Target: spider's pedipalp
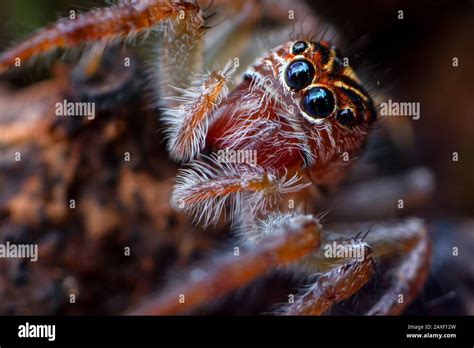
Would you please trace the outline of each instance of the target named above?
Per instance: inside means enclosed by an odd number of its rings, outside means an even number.
[[[76,16],[62,19],[38,32],[28,39],[0,55],[0,74],[16,66],[21,66],[24,61],[57,48],[70,48],[99,41],[109,43],[116,40],[126,40],[155,28],[161,24],[185,21],[186,25],[198,28],[204,24],[198,5],[194,2],[153,0],[147,1],[131,1],[127,0],[109,7],[96,9]]]
[[[182,103],[179,107],[170,109],[163,109],[163,122],[167,125],[166,134],[168,141],[168,149],[171,155],[175,160],[182,161],[188,161],[196,157],[204,147],[209,123],[213,113],[222,100],[226,98],[228,91],[227,83],[235,70],[235,65],[230,62],[221,70],[212,72],[198,80],[188,89],[175,88],[179,95],[165,98],[165,99]]]
[[[230,205],[232,222],[237,218],[242,219],[242,212],[245,216],[244,219],[253,219],[256,214],[263,212],[269,207],[274,206],[279,195],[291,192],[297,192],[308,186],[310,183],[300,183],[301,177],[297,175],[291,177],[279,176],[274,172],[266,170],[259,166],[239,165],[221,162],[216,158],[209,158],[208,163],[197,161],[191,162],[191,168],[180,171],[172,198],[172,205],[178,210],[184,211],[194,216],[195,221],[203,221],[205,226],[217,222],[222,212],[226,206]]]

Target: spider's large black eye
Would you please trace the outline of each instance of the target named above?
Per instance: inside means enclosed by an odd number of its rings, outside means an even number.
[[[353,126],[355,122],[355,116],[352,110],[348,108],[344,108],[346,109],[342,109],[337,112],[336,119],[343,125],[349,126]]]
[[[292,54],[296,55],[304,53],[304,51],[308,48],[308,44],[306,42],[302,41],[298,41],[296,42],[295,42],[292,48]]]
[[[293,90],[298,91],[304,88],[310,84],[314,78],[315,72],[314,68],[312,64],[306,60],[296,60],[288,65],[285,72],[285,81],[289,87]]]
[[[302,102],[302,107],[305,112],[309,115],[315,118],[325,118],[329,116],[334,110],[335,104],[335,99],[333,93],[329,89],[322,87],[314,87],[307,92],[304,96]]]

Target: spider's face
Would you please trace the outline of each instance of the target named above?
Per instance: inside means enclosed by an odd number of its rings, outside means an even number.
[[[286,45],[287,51],[285,58],[287,63],[281,73],[280,79],[287,91],[289,91],[301,115],[310,123],[316,125],[330,124],[334,126],[338,125],[344,129],[356,131],[358,127],[366,130],[375,119],[376,115],[371,98],[361,85],[359,80],[352,69],[348,64],[348,59],[342,57],[334,46],[324,41],[316,42],[297,41]]]
[[[335,168],[340,168],[359,155],[366,140],[368,131],[376,116],[372,101],[352,69],[338,53],[334,46],[324,41],[318,43],[312,42],[299,41],[286,43],[277,47],[261,58],[247,71],[241,84],[238,85],[216,112],[209,129],[207,140],[207,148],[215,152],[227,148],[235,150],[251,149],[257,151],[257,163],[264,167],[307,170],[315,182],[326,182],[326,176]]]
[[[291,105],[290,112],[294,121],[299,124],[300,134],[299,140],[304,144],[303,149],[304,163],[314,181],[319,182],[327,182],[328,176],[331,177],[332,168],[338,168],[350,162],[359,155],[366,140],[369,128],[376,118],[376,114],[371,97],[362,86],[360,81],[348,63],[348,58],[342,57],[335,46],[325,41],[315,42],[298,41],[286,43],[275,50],[279,62],[278,77],[286,102]]]

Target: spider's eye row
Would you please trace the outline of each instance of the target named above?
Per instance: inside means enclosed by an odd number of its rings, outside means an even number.
[[[295,91],[301,90],[308,86],[312,81],[315,74],[315,70],[313,66],[309,61],[305,60],[296,60],[289,64],[285,72],[285,81],[289,88]]]
[[[332,114],[334,110],[335,106],[335,98],[332,92],[328,89],[324,87],[318,86],[317,87],[311,88],[304,96],[302,100],[302,109],[310,116],[314,118],[325,118]]]
[[[346,108],[339,110],[337,113],[336,118],[340,124],[347,126],[353,126],[355,123],[355,116],[353,112],[350,108]]]
[[[308,45],[306,42],[302,41],[299,41],[295,42],[292,48],[292,54],[296,55],[304,53],[308,47]]]

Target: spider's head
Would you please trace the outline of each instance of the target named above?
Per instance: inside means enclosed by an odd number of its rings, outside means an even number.
[[[376,113],[372,99],[364,88],[353,70],[349,65],[349,59],[342,56],[335,46],[325,41],[316,42],[302,41],[295,41],[281,46],[277,52],[280,58],[279,80],[284,90],[285,98],[292,106],[293,119],[300,124],[302,138],[307,146],[305,153],[305,165],[312,173],[328,173],[333,165],[339,166],[351,161],[358,156],[366,140],[370,127],[376,119]],[[344,156],[350,158],[344,161]],[[322,176],[318,174],[312,177]]]
[[[288,62],[282,72],[282,79],[286,89],[290,91],[294,100],[298,106],[302,116],[311,123],[322,125],[328,122],[341,125],[349,130],[359,127],[367,128],[376,120],[376,114],[372,100],[361,84],[355,73],[348,63],[348,58],[342,57],[336,48],[326,41],[316,42],[297,41],[291,43],[285,60]]]

